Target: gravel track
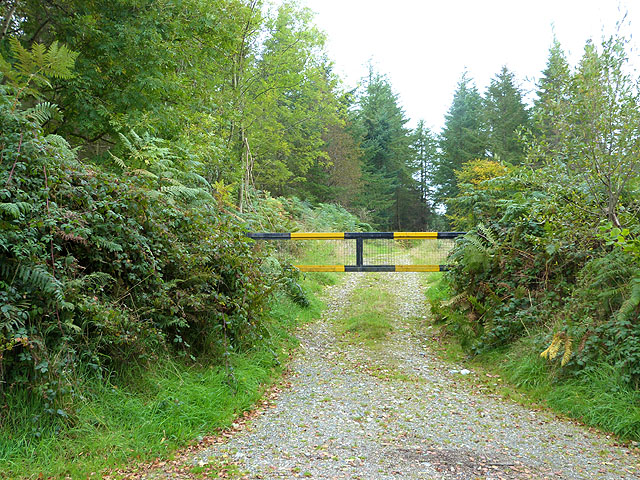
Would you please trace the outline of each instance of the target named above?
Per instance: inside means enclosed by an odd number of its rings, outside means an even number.
[[[227,458],[239,464],[242,478],[257,479],[306,478],[342,479],[640,479],[640,457],[607,437],[569,421],[559,419],[547,412],[533,411],[498,398],[472,392],[468,382],[461,381],[460,375],[430,352],[426,337],[420,338],[426,308],[419,273],[390,274],[351,274],[343,284],[327,289],[328,307],[320,320],[304,327],[298,332],[301,344],[291,366],[290,387],[281,393],[277,401],[224,444],[199,453],[193,461],[197,466]],[[350,300],[350,295],[357,286],[366,287],[374,282],[384,285],[390,300],[397,303],[393,332],[380,348],[368,348],[337,338],[332,324]]]

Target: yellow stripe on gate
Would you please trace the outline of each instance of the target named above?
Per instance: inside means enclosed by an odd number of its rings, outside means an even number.
[[[345,272],[345,265],[293,265],[298,269],[303,272]]]
[[[396,265],[395,268],[396,272],[440,272],[440,265]]]
[[[292,232],[290,238],[293,239],[305,240],[322,239],[329,239],[344,240],[344,232],[329,233],[321,232],[323,233],[309,232]]]
[[[438,232],[394,232],[394,239],[431,239],[438,238]]]

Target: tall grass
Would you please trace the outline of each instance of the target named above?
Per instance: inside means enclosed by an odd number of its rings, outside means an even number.
[[[486,365],[497,366],[506,379],[523,390],[532,398],[543,403],[558,412],[581,421],[590,426],[597,427],[627,439],[640,440],[640,392],[632,388],[623,379],[620,371],[613,366],[605,363],[600,363],[587,369],[576,376],[560,375],[536,352],[524,352],[521,344],[506,351],[505,360],[497,364],[485,358],[479,357]]]
[[[236,415],[249,407],[257,400],[261,385],[268,381],[275,366],[274,357],[263,348],[244,356],[236,355],[232,360],[235,381],[231,383],[223,368],[190,367],[176,363],[168,358],[160,365],[144,372],[146,385],[133,385],[119,381],[99,383],[94,381],[90,387],[92,394],[76,411],[75,425],[61,433],[49,428],[39,432],[32,432],[25,423],[29,422],[38,406],[26,402],[19,406],[14,403],[11,408],[22,420],[0,434],[0,469],[6,477],[36,477],[40,472],[57,477],[70,476],[74,478],[85,477],[106,467],[122,464],[132,457],[147,458],[164,454],[196,437],[229,425]]]

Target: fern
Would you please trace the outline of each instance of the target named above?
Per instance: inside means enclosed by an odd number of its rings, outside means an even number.
[[[0,203],[0,214],[16,219],[20,217],[21,214],[27,214],[31,209],[31,204],[27,202],[17,202],[13,203]]]
[[[178,180],[174,178],[165,178],[165,182],[166,181],[173,186],[182,186],[183,184]]]
[[[476,296],[472,295],[467,295],[467,298],[469,302],[473,308],[478,314],[482,316],[483,315],[487,312],[487,308]]]
[[[12,67],[10,63],[1,55],[0,56],[0,72],[3,76],[7,77],[7,76],[11,75],[12,69]]]
[[[127,135],[119,133],[119,137],[126,154],[124,158],[110,154],[113,160],[122,170],[130,166],[132,174],[142,176],[148,179],[157,181],[159,191],[163,194],[174,199],[180,199],[190,202],[200,199],[214,202],[214,198],[209,191],[211,186],[207,180],[199,174],[188,169],[199,167],[196,162],[178,163],[178,158],[172,150],[164,145],[166,141],[154,137],[147,133],[140,135],[131,129]]]
[[[43,56],[45,73],[53,78],[66,79],[73,77],[73,70],[78,53],[69,49],[64,45],[54,41],[49,48],[47,53]]]
[[[73,73],[73,69],[78,53],[71,50],[55,41],[51,44],[49,48],[42,44],[37,43],[31,46],[31,52],[25,48],[16,37],[11,37],[10,42],[13,55],[17,58],[14,67],[19,73],[26,77],[34,76],[39,74],[50,78],[67,79],[72,77]]]
[[[67,290],[78,289],[99,289],[104,287],[110,283],[114,282],[115,280],[112,276],[104,272],[93,272],[93,273],[68,281],[65,286]]]
[[[17,61],[14,67],[18,72],[26,76],[30,75],[37,70],[33,57],[30,53],[21,43],[16,37],[11,37],[9,41],[12,53],[16,58]],[[42,45],[38,44],[34,44],[32,48],[33,50],[38,51]]]
[[[120,133],[118,135],[123,145],[127,151],[136,167],[146,167],[160,165],[167,165],[177,158],[171,151],[171,149],[159,145],[162,141],[146,133],[142,136],[138,135],[134,130],[130,130],[128,136]]]
[[[495,235],[491,230],[491,229],[485,226],[484,224],[480,223],[477,227],[478,230],[489,244],[491,247],[495,247],[498,245],[498,241]]]
[[[570,337],[567,337],[565,343],[565,347],[563,356],[561,362],[561,366],[565,366],[569,361],[572,354],[572,341]]]
[[[53,118],[60,113],[58,106],[49,102],[42,102],[35,106],[25,111],[25,115],[29,118],[34,120],[41,126]]]
[[[638,305],[640,292],[638,285],[638,268],[634,261],[626,253],[615,250],[603,257],[594,259],[587,264],[580,274],[579,278],[580,292],[579,300],[586,305],[590,304],[591,300],[595,298],[602,305],[606,305],[615,310],[631,313]]]
[[[550,345],[542,352],[541,352],[540,356],[549,360],[553,360],[556,357],[563,340],[565,334],[559,333],[555,333],[553,337]]]
[[[135,169],[131,172],[137,175],[143,176],[148,178],[157,180],[159,177],[153,173],[145,169]]]
[[[100,236],[97,236],[93,238],[94,243],[100,248],[103,248],[111,252],[122,252],[123,250],[122,246],[117,243]]]
[[[540,353],[541,357],[549,360],[553,360],[557,357],[563,343],[564,343],[564,351],[561,360],[561,366],[564,367],[570,360],[572,353],[572,339],[564,332],[554,333],[551,343],[544,351]]]
[[[25,320],[29,319],[29,311],[32,305],[24,299],[13,304],[7,304],[4,308],[0,309],[0,354],[2,349],[1,343],[2,337],[2,331],[9,332],[15,332],[19,329],[24,326]]]
[[[475,234],[468,234],[461,243],[451,255],[451,260],[462,264],[467,269],[474,271],[479,271],[485,269],[493,253],[491,248],[486,245],[482,238]]]
[[[467,239],[468,244],[469,242],[468,248],[469,248],[484,256],[489,257],[492,253],[489,247],[486,245],[481,237],[471,234]]]
[[[81,147],[72,148],[69,144],[66,139],[59,135],[55,134],[48,134],[45,138],[48,145],[55,148],[51,149],[55,151],[56,156],[60,158],[71,159],[75,158],[77,151],[79,151]]]
[[[45,45],[36,43],[29,49],[25,48],[15,36],[9,39],[11,53],[14,59],[13,65],[3,58],[0,62],[0,71],[6,79],[8,84],[18,91],[18,97],[28,95],[39,97],[41,93],[37,90],[30,87],[32,83],[38,87],[51,87],[50,79],[67,79],[73,77],[73,69],[78,53],[55,41],[47,48]]]
[[[625,322],[631,319],[632,315],[636,312],[637,309],[640,304],[640,277],[636,277],[632,279],[630,292],[629,297],[625,300],[620,308],[617,313],[617,320],[620,322]]]
[[[109,151],[108,153],[113,160],[116,165],[123,170],[126,170],[127,167],[124,161],[120,158],[114,155]]]
[[[448,300],[444,302],[442,302],[442,306],[448,307],[452,307],[466,301],[468,295],[464,292],[453,296]]]
[[[31,266],[33,267],[20,264],[17,265],[13,262],[4,260],[4,262],[0,260],[0,275],[6,279],[10,284],[14,279],[18,279],[24,284],[32,289],[37,290],[50,295],[54,299],[56,303],[60,304],[64,301],[64,297],[61,282],[43,267],[39,265]]]
[[[203,196],[207,196],[206,192],[199,188],[195,188],[187,187],[178,183],[177,185],[173,185],[165,186],[161,187],[161,191],[170,195],[177,198],[182,198],[186,200],[193,200],[199,197]]]

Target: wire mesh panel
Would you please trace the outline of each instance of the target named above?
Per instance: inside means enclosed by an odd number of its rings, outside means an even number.
[[[306,265],[324,265],[329,263],[345,265],[355,262],[356,252],[355,240],[297,240],[293,241],[271,240],[260,242],[257,246],[262,244],[263,254],[267,254],[273,256],[282,263],[289,263],[295,265],[305,264]]]
[[[413,265],[417,264],[426,265],[442,265],[446,264],[447,256],[452,249],[455,243],[455,239],[420,239],[404,240],[382,239],[363,239],[363,265]]]
[[[264,254],[272,256],[282,263],[290,263],[305,271],[437,271],[446,269],[447,258],[454,245],[456,238],[465,232],[338,232],[334,233],[294,232],[292,233],[250,233],[249,237],[258,240],[265,240],[259,248],[264,249]]]

